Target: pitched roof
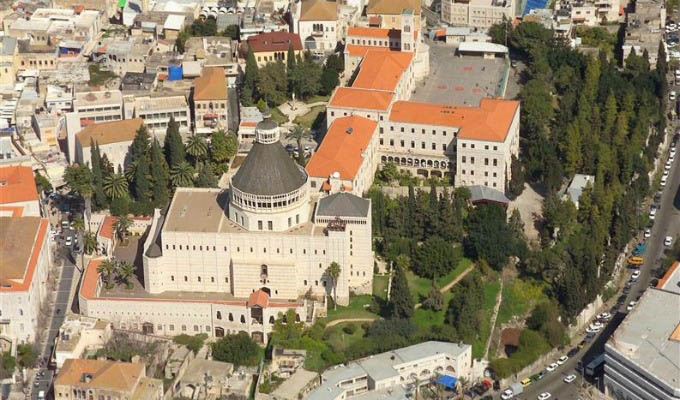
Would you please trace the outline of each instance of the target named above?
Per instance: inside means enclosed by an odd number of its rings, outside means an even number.
[[[348,27],[347,36],[352,36],[367,37],[387,39],[388,38],[401,38],[401,31],[396,29],[390,29],[371,27],[365,27],[351,26],[353,27]]]
[[[480,106],[476,107],[402,101],[395,102],[392,106],[389,118],[390,121],[454,127],[459,127],[458,139],[484,140],[501,142],[505,140],[519,105],[517,101],[485,98],[480,101]]]
[[[345,47],[345,53],[351,56],[362,57],[363,59],[369,50],[376,51],[388,52],[392,51],[397,52],[400,50],[396,49],[392,49],[388,47],[367,46],[347,44]]]
[[[124,142],[133,140],[137,131],[143,124],[143,120],[139,118],[134,119],[106,122],[90,124],[75,135],[83,148],[90,146],[92,140],[99,145],[104,145],[114,143]]]
[[[362,152],[367,149],[377,126],[377,122],[360,116],[349,116],[335,119],[329,128],[319,148],[312,156],[306,168],[309,176],[327,178],[337,171],[340,175],[340,179],[353,181],[364,159]]]
[[[193,96],[194,100],[222,100],[227,99],[227,84],[224,67],[207,67],[203,68],[201,76],[197,77],[194,82],[194,92]]]
[[[507,205],[511,201],[501,191],[485,186],[480,185],[468,186],[469,191],[470,189],[471,197],[470,199],[473,204],[479,202],[493,202],[502,204]]]
[[[12,284],[22,282],[24,287],[28,287],[32,278],[33,272],[42,248],[47,227],[47,221],[37,217],[0,217],[0,282]]]
[[[112,239],[114,231],[114,226],[118,220],[118,217],[112,216],[106,216],[103,221],[99,231],[98,235],[108,239]]]
[[[247,43],[254,53],[262,52],[287,51],[292,43],[293,50],[302,50],[302,44],[299,35],[287,32],[279,31],[281,32],[276,32],[264,33],[252,36],[247,39]]]
[[[420,15],[420,10],[421,4],[420,0],[371,0],[368,5],[366,12],[368,15],[373,14],[395,14],[393,15],[401,14],[404,9],[409,9],[413,10],[415,15]]]
[[[334,21],[338,19],[337,12],[337,2],[322,0],[309,0],[307,1],[303,1],[302,6],[300,21]]]
[[[38,200],[38,193],[31,167],[25,166],[9,166],[0,168],[0,204],[5,204]]]
[[[352,86],[356,88],[375,89],[394,91],[405,70],[409,67],[410,63],[413,58],[413,53],[405,52],[388,52],[382,51],[368,50],[360,66],[360,70]]]
[[[369,211],[370,201],[354,195],[350,193],[336,193],[319,200],[316,215],[321,216],[357,217],[367,217]]]
[[[145,375],[145,364],[120,362],[104,360],[74,359],[68,359],[64,363],[55,381],[54,385],[62,385],[106,389],[131,393],[135,388],[139,379]],[[92,378],[87,383],[84,378],[86,374]]]
[[[260,289],[250,294],[247,304],[248,308],[256,305],[263,308],[267,307],[269,303],[269,295],[265,291]]]
[[[361,109],[365,109],[385,111],[389,108],[394,96],[392,92],[377,90],[355,88],[343,87],[339,87],[333,94],[328,105],[330,107],[339,107]]]

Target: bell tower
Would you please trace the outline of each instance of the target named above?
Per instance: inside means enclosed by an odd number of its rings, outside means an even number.
[[[415,22],[414,12],[413,9],[403,9],[401,16],[401,51],[408,52],[415,52],[415,45],[416,45],[414,36]]]

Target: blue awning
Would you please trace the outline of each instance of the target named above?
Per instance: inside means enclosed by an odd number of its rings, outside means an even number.
[[[456,385],[458,379],[455,377],[448,375],[442,375],[437,379],[436,383],[444,386],[450,389],[454,389]]]

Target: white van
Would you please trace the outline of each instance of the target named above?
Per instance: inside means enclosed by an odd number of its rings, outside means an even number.
[[[671,101],[675,101],[676,99],[676,93],[675,91],[671,91],[669,94],[669,98]]]
[[[46,395],[44,390],[40,390],[42,391],[39,391],[38,396],[38,400],[44,400],[46,399]]]

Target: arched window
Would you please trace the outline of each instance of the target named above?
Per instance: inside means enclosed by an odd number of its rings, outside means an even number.
[[[275,319],[274,316],[270,316],[269,321],[270,324],[274,324],[275,323]]]
[[[233,322],[234,318],[233,320],[233,314],[231,313],[229,313],[228,318],[229,321],[232,322]]]
[[[245,323],[246,322],[245,317],[244,315],[241,315],[240,321],[241,323]]]
[[[216,318],[219,320],[223,319],[222,318],[221,312],[219,311],[217,311]]]

